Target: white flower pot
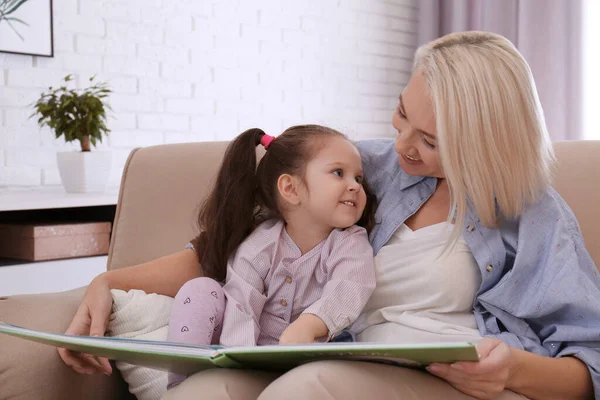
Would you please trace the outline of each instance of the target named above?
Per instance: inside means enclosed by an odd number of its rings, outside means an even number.
[[[57,160],[59,172],[65,190],[69,193],[100,193],[105,191],[110,175],[112,164],[112,152],[108,151],[72,152],[57,152]]]

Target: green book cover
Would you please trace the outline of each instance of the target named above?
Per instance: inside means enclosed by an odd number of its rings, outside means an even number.
[[[229,368],[245,368],[280,371],[284,371],[300,364],[316,360],[331,359],[357,360],[386,363],[412,367],[422,367],[434,362],[450,363],[458,361],[478,361],[478,355],[475,344],[464,342],[406,344],[355,343],[320,343],[301,345],[276,345],[226,348],[221,346],[199,346],[180,343],[104,337],[74,336],[40,331],[0,322],[0,332],[25,339],[71,350],[82,352],[157,369],[189,374],[203,369],[224,367]]]

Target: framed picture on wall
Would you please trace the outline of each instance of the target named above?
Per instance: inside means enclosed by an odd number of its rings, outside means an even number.
[[[53,33],[52,10],[52,0],[0,0],[0,52],[51,57],[53,56]]]

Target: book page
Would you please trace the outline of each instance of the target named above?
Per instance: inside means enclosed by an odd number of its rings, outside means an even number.
[[[378,344],[374,343],[319,343],[304,345],[282,346],[277,345],[228,348],[217,346],[200,346],[178,343],[119,338],[74,336],[33,330],[0,322],[0,332],[24,339],[139,365],[186,374],[210,368],[244,368],[277,371],[285,371],[307,362],[328,359],[359,360],[414,367],[422,367],[434,362],[452,363],[458,361],[478,361],[478,356],[475,345],[471,343]]]
[[[329,359],[337,359],[378,362],[410,367],[423,367],[433,362],[452,363],[458,361],[478,361],[479,357],[474,344],[462,342],[450,342],[446,343],[396,344],[361,343],[330,343],[284,346],[277,345],[250,347],[230,348],[218,350],[216,354],[221,354],[242,365],[251,364],[258,368],[268,370],[286,370],[294,366],[311,361]]]

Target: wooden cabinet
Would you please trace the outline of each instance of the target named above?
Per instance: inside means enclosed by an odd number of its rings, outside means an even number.
[[[68,194],[60,187],[48,187],[48,188],[0,190],[0,223],[28,222],[26,223],[51,222],[113,221],[118,197],[118,188],[109,188],[104,194]],[[0,296],[63,291],[86,285],[98,274],[106,270],[107,255],[38,262],[27,262],[11,259],[0,259]]]

